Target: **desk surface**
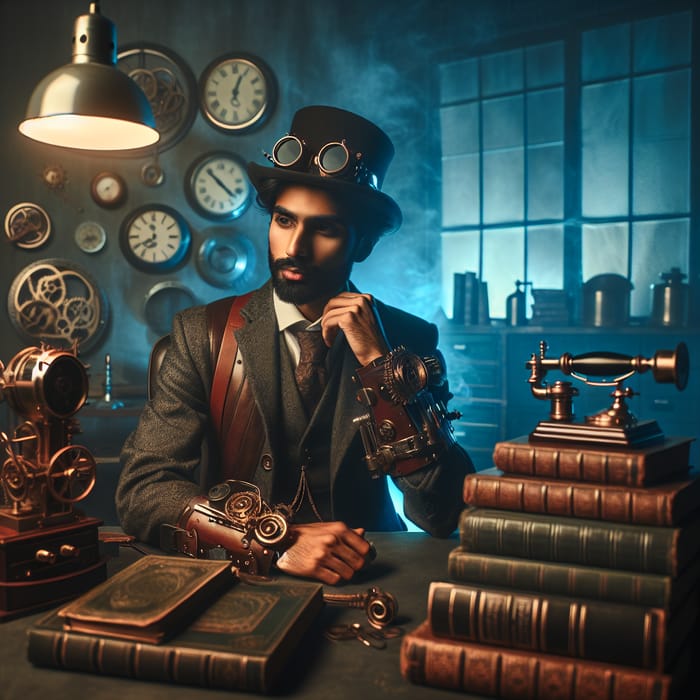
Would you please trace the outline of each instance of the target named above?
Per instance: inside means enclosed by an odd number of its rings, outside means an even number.
[[[410,684],[401,676],[399,663],[400,639],[389,640],[386,650],[368,649],[356,640],[332,642],[322,636],[324,626],[341,622],[364,622],[365,618],[362,610],[325,606],[318,623],[290,663],[287,679],[280,684],[277,696],[342,700],[393,698],[436,700],[456,697],[452,692]],[[49,700],[113,700],[118,697],[133,700],[191,700],[232,696],[230,692],[170,684],[162,684],[35,667],[26,659],[26,629],[46,612],[0,624],[0,696],[5,700],[33,700],[40,697]],[[434,539],[423,533],[374,533],[370,536],[377,549],[378,557],[354,582],[338,587],[327,587],[328,592],[360,592],[374,584],[396,595],[399,607],[397,623],[407,630],[412,630],[426,618],[428,585],[432,580],[446,580],[448,554],[457,544],[456,536],[445,540]],[[113,573],[136,559],[140,555],[131,548],[121,548],[119,556],[109,562],[109,572]],[[258,698],[262,696],[236,693],[235,698]]]

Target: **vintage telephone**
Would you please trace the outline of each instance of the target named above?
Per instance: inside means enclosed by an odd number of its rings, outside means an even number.
[[[623,387],[623,382],[634,374],[650,371],[658,383],[674,383],[678,390],[684,390],[688,382],[689,360],[687,346],[681,341],[674,350],[659,350],[652,357],[632,356],[609,352],[592,352],[574,356],[567,352],[556,358],[547,358],[548,347],[546,341],[540,341],[539,353],[533,353],[525,368],[530,370],[529,382],[533,396],[541,400],[549,400],[551,404],[549,420],[541,421],[530,435],[531,440],[558,440],[626,446],[640,445],[663,439],[663,433],[655,420],[638,421],[628,408],[626,401],[636,393],[628,387]],[[573,399],[580,392],[571,382],[558,380],[550,384],[544,382],[547,372],[557,370],[589,386],[612,388],[613,403],[610,407],[585,418],[583,423],[574,422]]]
[[[0,504],[0,618],[22,613],[55,601],[75,596],[105,578],[105,565],[98,554],[98,520],[86,517],[73,505],[87,496],[95,484],[96,462],[89,450],[73,441],[80,428],[75,415],[85,403],[88,393],[87,371],[77,357],[77,346],[70,351],[42,346],[28,347],[18,353],[6,367],[0,361],[0,400],[6,400],[21,421],[10,435],[0,431],[0,439],[5,455],[0,475],[4,503]]]

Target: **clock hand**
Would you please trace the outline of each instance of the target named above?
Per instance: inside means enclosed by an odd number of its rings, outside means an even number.
[[[239,106],[240,103],[238,97],[240,86],[243,76],[244,75],[239,75],[235,85],[232,90],[231,102],[233,106]]]
[[[207,168],[206,172],[232,199],[235,195],[219,177],[213,172],[211,168]]]

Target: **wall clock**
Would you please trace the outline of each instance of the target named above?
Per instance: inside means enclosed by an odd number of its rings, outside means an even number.
[[[52,232],[51,219],[45,210],[37,204],[29,202],[23,202],[15,205],[7,212],[4,223],[5,233],[12,244],[24,249],[35,249],[46,243]]]
[[[75,228],[74,238],[77,245],[82,252],[89,254],[93,254],[102,250],[106,243],[107,237],[105,228],[97,222],[93,221],[83,221]]]
[[[250,54],[232,53],[217,58],[207,66],[200,78],[200,107],[205,118],[215,127],[228,133],[240,133],[261,126],[273,111],[277,97],[277,87],[275,77],[271,70],[263,60]]]
[[[95,175],[91,183],[91,195],[94,201],[103,208],[116,208],[120,206],[125,202],[127,195],[127,188],[125,180],[119,175],[113,172],[105,171]]]
[[[196,79],[190,68],[178,54],[158,44],[141,43],[127,45],[119,49],[117,59],[117,67],[131,77],[141,88],[148,98],[154,113],[156,127],[160,134],[160,139],[156,147],[160,153],[181,140],[191,127],[197,112],[197,86]],[[146,149],[137,149],[136,154],[140,155],[146,152],[153,152],[153,147]],[[135,155],[133,150],[123,155]]]
[[[187,256],[191,243],[191,231],[184,217],[172,207],[158,204],[149,204],[134,210],[123,222],[120,233],[120,242],[123,253],[129,262],[139,269],[151,272],[160,272],[170,270],[178,266]]]
[[[242,215],[251,203],[252,188],[246,173],[244,161],[236,154],[225,152],[214,152],[205,154],[193,162],[185,176],[185,192],[189,202],[198,213],[205,217],[216,220],[231,220]]]

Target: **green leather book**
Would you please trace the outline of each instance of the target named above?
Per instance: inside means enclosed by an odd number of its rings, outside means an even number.
[[[323,608],[322,585],[303,581],[273,580],[251,585],[241,582],[223,593],[183,631],[161,645],[64,629],[63,619],[55,612],[36,623],[28,632],[28,658],[34,665],[169,683],[262,693],[269,692],[304,634]]]
[[[451,551],[448,557],[448,578],[455,582],[504,587],[527,591],[657,607],[673,612],[695,586],[700,585],[700,559],[696,560],[678,577],[568,564],[469,552],[459,545]]]
[[[616,523],[564,516],[554,516],[484,508],[468,507],[461,514],[459,523],[460,543],[466,550],[472,552],[564,563],[674,576],[678,576],[696,557],[700,548],[700,518],[680,527],[645,526]]]

